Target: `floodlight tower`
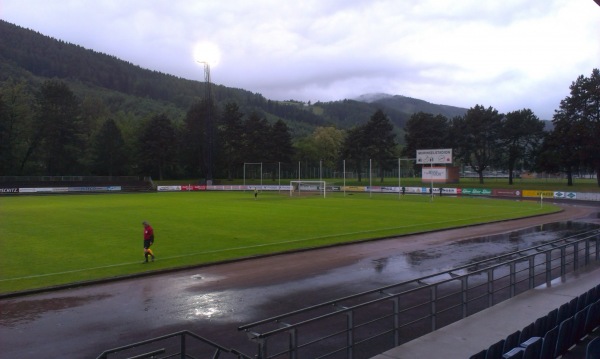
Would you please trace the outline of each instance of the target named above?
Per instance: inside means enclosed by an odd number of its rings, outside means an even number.
[[[204,137],[204,160],[206,168],[206,185],[212,185],[213,175],[213,164],[214,130],[214,118],[212,90],[210,75],[210,64],[205,61],[197,61],[203,65],[204,69],[204,80],[205,84],[204,95],[204,103],[206,107],[206,113]]]

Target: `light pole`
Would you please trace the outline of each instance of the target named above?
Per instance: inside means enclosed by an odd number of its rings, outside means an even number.
[[[214,132],[213,109],[213,103],[210,73],[210,64],[205,61],[197,61],[203,65],[204,69],[204,80],[205,84],[204,97],[204,104],[206,107],[206,113],[204,137],[204,152],[203,150],[206,174],[206,185],[212,185],[213,177],[213,162]]]

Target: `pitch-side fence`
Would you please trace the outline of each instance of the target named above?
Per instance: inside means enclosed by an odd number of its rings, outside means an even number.
[[[368,358],[466,317],[530,289],[544,284],[548,285],[554,280],[588,265],[600,263],[600,230],[590,230],[530,248],[483,260],[446,271],[360,293],[241,326],[237,329],[247,333],[250,340],[255,343],[257,350],[255,355],[249,356],[233,349],[227,349],[189,332],[181,332],[106,351],[97,359],[110,359],[109,355],[136,348],[138,354],[127,358],[193,358],[193,343],[187,338],[192,338],[213,350],[213,357],[270,359],[275,358]],[[179,345],[171,345],[171,349],[160,344],[165,339],[179,338]]]

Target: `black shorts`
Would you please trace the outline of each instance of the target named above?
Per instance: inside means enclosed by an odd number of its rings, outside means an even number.
[[[153,244],[153,240],[149,239],[150,240],[144,240],[144,249],[148,249]]]

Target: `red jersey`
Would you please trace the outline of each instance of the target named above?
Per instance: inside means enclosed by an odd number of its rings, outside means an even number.
[[[145,225],[147,226],[144,226],[144,240],[150,240],[154,238],[153,228],[149,225]]]

